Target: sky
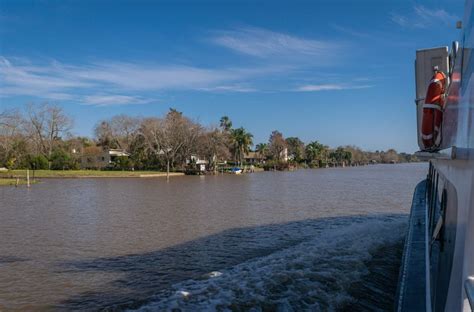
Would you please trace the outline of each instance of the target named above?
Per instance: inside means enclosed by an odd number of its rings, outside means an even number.
[[[371,151],[393,148],[405,152],[417,151],[415,107],[414,60],[416,49],[451,45],[452,40],[459,40],[461,34],[454,24],[463,17],[464,1],[456,0],[434,1],[336,1],[141,1],[52,1],[0,0],[0,111],[25,107],[27,103],[38,104],[48,102],[61,106],[74,120],[73,134],[92,137],[94,126],[101,120],[120,114],[139,116],[162,116],[172,107],[204,125],[218,125],[221,116],[228,115],[236,127],[243,126],[254,135],[254,143],[267,141],[272,130],[280,130],[285,137],[296,136],[306,142],[317,140],[332,147],[343,145],[356,145]]]

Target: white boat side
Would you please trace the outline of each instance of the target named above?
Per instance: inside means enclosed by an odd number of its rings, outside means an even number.
[[[398,311],[420,311],[413,300],[422,291],[426,300],[422,308],[427,311],[474,311],[473,299],[474,287],[474,113],[474,56],[471,52],[474,48],[474,29],[473,0],[468,0],[466,4],[458,50],[450,71],[451,76],[446,107],[443,118],[442,139],[440,149],[437,153],[427,152],[418,153],[420,157],[430,158],[430,170],[426,183],[425,191],[415,195],[411,219],[416,217],[415,212],[425,212],[426,223],[423,227],[425,239],[407,236],[407,240],[401,272],[398,305]],[[424,244],[422,249],[427,260],[414,262],[414,256],[421,248],[412,242],[417,239]],[[425,272],[423,280],[415,277],[421,271]],[[411,220],[410,225],[412,232],[416,225],[415,220]],[[424,208],[420,206],[422,196]]]

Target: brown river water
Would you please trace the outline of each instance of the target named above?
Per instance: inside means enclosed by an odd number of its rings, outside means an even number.
[[[176,309],[186,311],[256,311],[279,310],[346,311],[390,310],[394,299],[404,235],[414,187],[427,174],[427,163],[280,172],[268,172],[242,175],[196,176],[174,177],[167,183],[165,179],[46,179],[30,188],[0,187],[0,310],[129,310],[158,311]]]

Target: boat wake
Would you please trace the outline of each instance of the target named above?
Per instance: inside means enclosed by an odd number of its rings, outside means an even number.
[[[161,291],[147,304],[137,310],[142,311],[182,310],[189,311],[207,310],[228,311],[268,311],[321,310],[328,311],[351,310],[372,310],[391,309],[394,297],[402,251],[402,245],[406,227],[406,216],[360,218],[355,222],[330,222],[323,227],[305,227],[304,232],[305,240],[262,257],[252,259],[227,269],[208,273],[201,278],[186,280],[175,284],[169,289]]]

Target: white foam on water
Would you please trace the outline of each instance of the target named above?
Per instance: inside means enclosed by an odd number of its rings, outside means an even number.
[[[172,289],[157,294],[152,302],[140,308],[139,311],[158,311],[178,309],[188,311],[217,311],[244,310],[253,311],[272,310],[281,311],[316,310],[332,311],[351,300],[348,289],[352,283],[358,280],[368,272],[365,262],[371,259],[370,251],[378,247],[399,242],[405,234],[406,224],[406,217],[394,217],[392,218],[371,218],[362,222],[332,225],[325,229],[315,228],[313,237],[298,244],[263,257],[250,260],[220,272],[209,272],[204,279],[184,281],[173,285]],[[309,226],[304,236],[312,237]]]
[[[222,275],[222,273],[217,271],[212,271],[214,272],[210,272],[208,275],[210,278],[215,277],[223,276]]]

